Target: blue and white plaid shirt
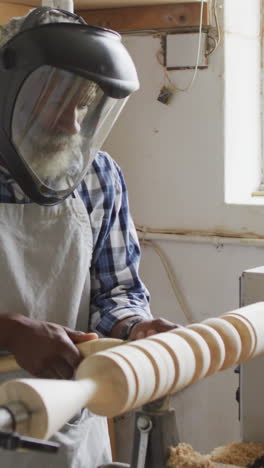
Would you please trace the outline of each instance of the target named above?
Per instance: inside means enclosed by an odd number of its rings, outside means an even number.
[[[89,215],[93,233],[93,256],[91,266],[91,292],[90,315],[91,329],[96,331],[101,335],[108,336],[113,326],[120,320],[130,316],[137,315],[147,319],[152,318],[149,309],[149,294],[139,277],[138,271],[140,256],[140,249],[134,225],[130,215],[126,188],[122,173],[119,167],[107,153],[99,151],[84,180],[78,187],[78,192],[86,207]],[[4,168],[0,173],[0,203],[30,203],[18,186]]]

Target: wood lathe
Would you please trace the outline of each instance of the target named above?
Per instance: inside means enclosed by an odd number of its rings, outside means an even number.
[[[132,409],[159,401],[193,383],[217,372],[264,354],[264,302],[259,302],[224,314],[217,318],[208,319],[201,323],[177,328],[169,332],[159,334],[137,341],[124,343],[117,340],[111,344],[107,339],[92,342],[94,354],[85,357],[77,369],[74,381],[33,379],[19,379],[7,381],[0,386],[0,404],[3,408],[0,414],[8,411],[16,425],[13,429],[23,435],[43,439],[48,439],[79,410],[86,405],[93,413],[109,417],[119,415]],[[142,453],[142,438],[138,441],[139,453]],[[137,468],[143,466],[136,460],[132,466]],[[15,411],[11,408],[19,406],[21,410]],[[101,346],[111,348],[102,350]]]

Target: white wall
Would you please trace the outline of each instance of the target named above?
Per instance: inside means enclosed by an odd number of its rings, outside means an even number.
[[[134,37],[123,38],[136,64],[142,88],[129,101],[106,143],[105,147],[121,166],[125,175],[130,195],[130,205],[136,223],[161,228],[221,230],[264,234],[263,206],[242,206],[226,204],[224,190],[225,153],[224,130],[225,126],[224,103],[225,82],[223,43],[210,58],[209,69],[199,71],[193,89],[188,93],[176,93],[170,105],[166,106],[156,101],[163,82],[163,70],[156,57],[160,47],[160,38],[150,36]],[[195,321],[218,315],[238,307],[239,303],[239,277],[243,270],[264,264],[264,248],[248,245],[232,245],[192,243],[162,240],[157,242],[169,259],[174,272]],[[238,380],[231,369],[211,377],[183,391],[174,397],[181,440],[192,444],[194,448],[204,453],[217,446],[239,439],[238,409],[235,400],[235,392]],[[156,253],[150,247],[142,247],[142,276],[152,295],[152,310],[155,316],[162,316],[178,323],[185,322],[165,272]],[[178,87],[183,87],[190,81],[193,71],[171,72],[170,77]],[[231,0],[240,4],[243,0]]]

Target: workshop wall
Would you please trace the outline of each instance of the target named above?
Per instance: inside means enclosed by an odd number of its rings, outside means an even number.
[[[264,236],[263,206],[226,205],[224,198],[224,138],[224,47],[223,42],[209,58],[209,69],[199,70],[193,88],[188,92],[176,92],[168,106],[156,100],[164,83],[164,69],[159,63],[161,42],[159,37],[146,36],[125,36],[124,41],[136,63],[142,88],[129,101],[106,143],[105,147],[121,166],[124,172],[129,191],[131,208],[136,224],[160,229],[165,228],[240,233],[252,232]],[[264,264],[264,244],[256,245],[235,243],[231,245],[219,241],[211,242],[189,242],[182,240],[155,240],[169,261],[179,286],[195,323],[239,307],[239,278],[243,270]],[[181,440],[192,444],[194,448],[205,453],[215,447],[239,439],[238,406],[234,398],[239,379],[232,369],[210,377],[181,392],[173,398],[177,413],[178,428]],[[153,314],[183,324],[187,323],[160,259],[150,246],[142,246],[142,257],[141,274],[151,293]],[[191,81],[193,70],[170,71],[170,79],[177,87],[184,88]],[[127,449],[124,439],[122,457]],[[119,424],[124,424],[124,419]]]

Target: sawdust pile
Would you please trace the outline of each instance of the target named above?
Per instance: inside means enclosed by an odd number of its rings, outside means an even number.
[[[264,455],[264,443],[244,442],[234,442],[230,444],[222,447],[215,448],[210,454],[202,455],[193,449],[191,445],[185,443],[181,443],[176,446],[171,448],[167,464],[168,468],[216,468],[214,462],[219,463],[235,465],[245,467],[252,465],[256,460]]]
[[[254,463],[254,461],[264,455],[264,443],[244,442],[234,442],[230,444],[222,447],[215,448],[211,453],[210,458],[211,460],[216,462],[241,466],[245,467],[249,465]]]
[[[185,443],[181,443],[176,446],[170,449],[170,453],[167,465],[170,468],[215,468],[215,465],[210,460],[208,455],[202,455],[198,452],[193,449],[191,445]]]

